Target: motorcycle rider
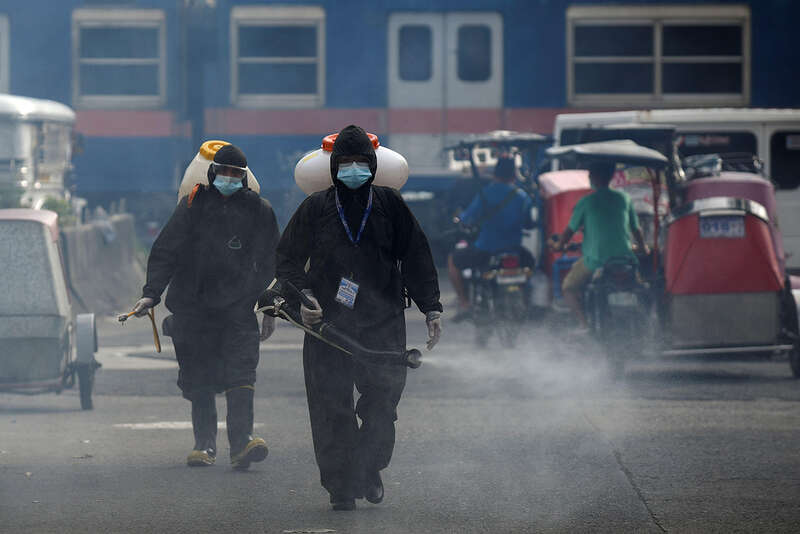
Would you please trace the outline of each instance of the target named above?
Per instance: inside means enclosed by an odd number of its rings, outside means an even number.
[[[604,265],[609,259],[628,257],[633,261],[637,261],[631,245],[631,236],[645,255],[649,254],[630,196],[626,193],[609,187],[615,171],[615,164],[610,162],[594,162],[589,165],[589,178],[594,192],[580,199],[575,206],[566,230],[559,238],[551,237],[551,248],[555,251],[563,251],[565,246],[577,231],[583,229],[582,256],[572,266],[561,284],[565,302],[577,317],[583,330],[588,327],[581,300],[584,287],[591,277],[594,270]]]
[[[315,304],[315,309],[300,307],[303,322],[310,327],[324,319],[369,348],[386,350],[406,349],[403,286],[425,316],[429,335],[428,350],[437,344],[441,331],[439,292],[436,270],[426,236],[399,193],[391,188],[372,185],[377,167],[377,160],[372,143],[362,128],[350,124],[339,133],[332,148],[330,169],[333,185],[326,190],[312,194],[299,206],[284,231],[277,252],[277,277],[280,282],[288,281],[304,291]],[[365,498],[372,503],[382,502],[384,490],[379,472],[389,465],[395,441],[396,408],[405,385],[407,368],[398,366],[365,365],[310,335],[305,335],[303,352],[305,380],[314,448],[322,485],[330,494],[333,510],[354,510],[356,498]],[[361,393],[354,410],[353,386]]]
[[[148,259],[147,278],[142,294],[133,311],[140,317],[160,301],[160,297],[169,283],[166,306],[172,313],[170,329],[179,365],[178,384],[184,397],[190,401],[195,444],[187,459],[188,466],[213,465],[216,457],[217,416],[215,394],[225,392],[227,400],[227,429],[232,467],[245,470],[251,463],[263,460],[268,452],[264,439],[252,437],[254,386],[259,355],[259,341],[268,338],[275,329],[274,318],[264,315],[260,337],[254,305],[259,294],[274,277],[276,247],[279,237],[276,217],[270,204],[247,186],[247,161],[243,152],[233,145],[224,145],[217,151],[208,169],[208,187],[196,185],[191,194],[183,198],[154,242]]]
[[[493,180],[481,190],[466,209],[457,217],[457,221],[466,226],[479,226],[479,233],[473,244],[463,248],[457,248],[448,256],[448,274],[457,296],[459,310],[453,320],[457,322],[469,316],[471,307],[461,273],[463,269],[485,265],[493,254],[500,252],[519,252],[525,265],[533,266],[533,259],[530,254],[522,245],[523,229],[533,228],[534,222],[531,217],[532,200],[529,195],[514,185],[516,178],[516,164],[513,156],[501,153],[494,169]]]

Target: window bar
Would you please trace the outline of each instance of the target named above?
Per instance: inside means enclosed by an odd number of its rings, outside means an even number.
[[[663,21],[655,21],[653,29],[654,33],[653,39],[654,53],[654,57],[653,74],[654,78],[653,83],[653,97],[656,102],[663,102],[663,92],[662,87],[663,79],[662,64],[663,56],[662,58],[663,46],[662,40],[663,34]]]

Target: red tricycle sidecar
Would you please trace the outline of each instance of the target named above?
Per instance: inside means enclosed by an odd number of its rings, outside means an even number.
[[[539,184],[543,202],[545,235],[560,234],[566,229],[573,210],[578,201],[592,191],[588,176],[588,170],[564,170],[544,173],[539,176]],[[544,256],[543,268],[551,281],[552,293],[556,298],[560,298],[560,284],[563,277],[580,255],[578,251],[563,253],[556,253],[548,249]],[[575,242],[580,242],[580,238],[576,238]]]
[[[775,199],[772,184],[761,176],[752,173],[724,172],[716,176],[689,181],[683,185],[684,203],[673,210],[668,220],[664,270],[665,355],[702,354],[747,354],[767,356],[775,353],[788,352],[796,375],[797,343],[797,310],[785,270],[783,245],[775,217]]]

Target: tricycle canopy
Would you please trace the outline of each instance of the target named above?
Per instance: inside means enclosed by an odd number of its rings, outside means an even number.
[[[503,130],[499,130],[481,134],[471,135],[461,140],[456,144],[444,148],[444,152],[451,151],[455,153],[466,151],[470,169],[474,178],[480,179],[480,172],[478,162],[474,153],[476,149],[485,148],[499,149],[512,154],[525,167],[525,157],[527,157],[527,171],[520,169],[525,180],[532,178],[535,173],[535,162],[539,149],[552,143],[551,137],[531,132],[519,132]]]

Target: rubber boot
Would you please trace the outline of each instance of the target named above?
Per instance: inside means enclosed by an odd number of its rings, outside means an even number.
[[[194,448],[187,458],[187,464],[191,467],[209,466],[215,464],[216,451],[217,417],[215,398],[213,393],[196,397],[192,402],[192,422],[195,440]]]
[[[252,437],[254,415],[253,410],[254,388],[250,386],[242,386],[227,391],[227,429],[230,446],[231,466],[236,469],[247,469],[252,462],[259,462],[264,460],[269,452],[264,439]]]
[[[369,502],[373,504],[379,504],[384,499],[384,487],[379,472],[376,470],[365,473],[363,480],[363,486],[364,498]]]

